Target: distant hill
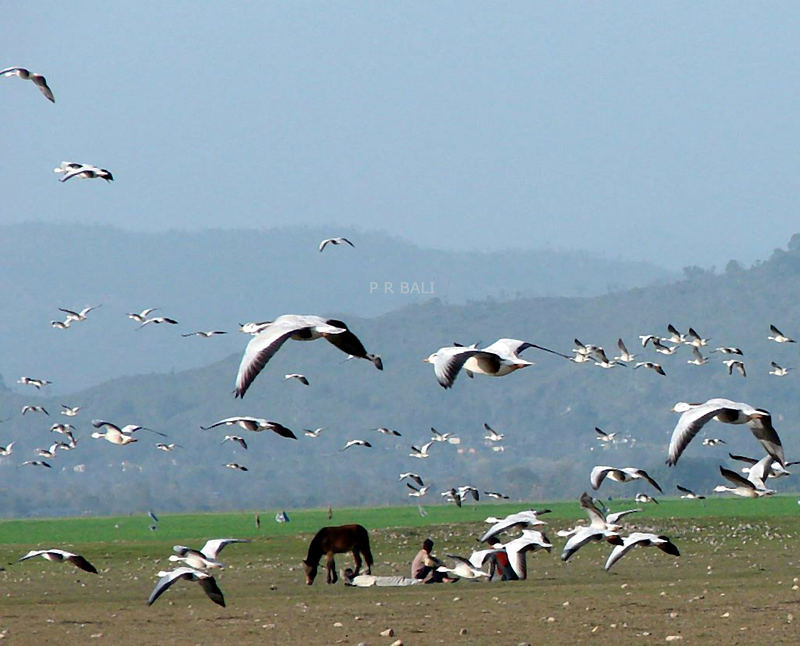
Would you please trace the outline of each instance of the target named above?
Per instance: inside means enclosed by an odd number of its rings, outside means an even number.
[[[666,280],[671,274],[651,264],[606,259],[589,253],[522,250],[486,253],[424,250],[402,240],[373,232],[292,228],[265,230],[220,230],[199,232],[135,233],[108,227],[40,224],[0,225],[0,252],[4,261],[0,282],[7,306],[0,311],[0,348],[3,358],[2,372],[8,375],[41,374],[52,380],[55,391],[68,392],[120,376],[198,367],[242,348],[244,340],[238,333],[204,343],[196,338],[175,340],[179,333],[212,329],[235,331],[238,322],[269,319],[287,312],[373,316],[436,297],[449,305],[490,298],[504,300],[533,296],[595,295]],[[179,320],[179,329],[145,329],[135,333],[136,325],[124,315],[148,307],[160,307],[156,313]],[[75,309],[102,304],[86,321],[67,330],[51,329],[50,321],[64,317],[59,307]],[[321,254],[317,250],[320,240],[331,235],[347,235],[357,247],[329,247]]]
[[[746,428],[710,423],[703,436],[723,437],[728,445],[704,448],[698,436],[674,468],[665,467],[666,446],[677,416],[668,410],[677,401],[701,401],[718,395],[770,409],[790,460],[800,455],[800,441],[796,432],[800,409],[796,394],[800,368],[797,344],[776,344],[766,339],[772,322],[789,335],[800,337],[800,249],[790,248],[751,268],[731,264],[722,276],[695,268],[672,284],[583,298],[525,298],[507,302],[487,298],[456,306],[434,299],[369,319],[342,315],[370,350],[382,355],[386,369],[379,373],[368,361],[348,360],[328,343],[287,343],[265,368],[242,401],[230,394],[245,338],[234,334],[237,349],[220,360],[195,369],[171,372],[155,367],[150,374],[121,378],[58,397],[19,386],[0,391],[1,444],[16,440],[14,455],[0,459],[0,515],[248,508],[259,509],[415,502],[397,476],[402,471],[417,471],[433,486],[423,504],[441,500],[439,492],[464,483],[505,493],[517,501],[576,497],[589,486],[587,473],[594,464],[644,467],[672,495],[676,483],[708,492],[720,480],[718,465],[728,463],[727,450],[758,456],[761,449]],[[604,346],[611,357],[618,337],[623,337],[632,351],[663,364],[668,376],[622,366],[608,371],[528,349],[525,354],[537,365],[500,379],[460,375],[451,391],[440,388],[423,356],[454,341],[488,343],[501,336],[519,338],[567,352],[575,339]],[[57,436],[47,431],[62,403],[84,406],[77,419],[79,446],[53,460],[53,470],[18,465]],[[638,334],[666,334],[667,322],[684,331],[690,326],[712,340],[704,351],[712,360],[703,367],[690,366],[687,347],[666,358],[640,346]],[[182,446],[167,454],[153,447],[159,437],[139,430],[137,443],[123,448],[89,438],[90,418],[148,425]],[[297,441],[232,428],[203,431],[198,427],[234,414],[250,414],[280,421],[296,431]],[[171,346],[190,344],[202,359],[215,339],[182,339],[169,329],[120,330],[123,342],[146,344],[158,334]],[[728,375],[719,355],[708,352],[719,344],[742,347],[748,378]],[[427,442],[431,427],[460,436],[461,444],[435,444],[427,461],[408,457],[409,447]],[[62,352],[50,358],[52,363],[63,362],[76,332],[102,338],[105,327],[91,317],[80,326],[63,332]],[[631,498],[647,485],[605,483],[598,496]],[[628,440],[605,450],[595,438],[595,425]],[[506,436],[498,453],[483,438],[484,421]],[[18,414],[23,403],[43,402],[52,415]],[[232,431],[245,436],[251,448],[246,451],[221,438]],[[781,379],[767,374],[770,359],[794,370]],[[312,382],[309,388],[283,378],[288,372],[304,372]],[[355,447],[341,451],[347,439],[369,439],[374,448]],[[383,436],[371,428],[388,425],[404,434],[399,438]],[[790,477],[773,485],[780,490],[797,490],[797,482]],[[247,474],[226,469],[222,464],[234,461],[249,466]],[[316,440],[302,435],[303,428],[326,427]]]

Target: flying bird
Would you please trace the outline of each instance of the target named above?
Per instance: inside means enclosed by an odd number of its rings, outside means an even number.
[[[697,347],[693,346],[692,349],[692,353],[694,358],[691,360],[687,360],[687,363],[698,366],[705,365],[710,360],[706,357],[704,357]]]
[[[752,472],[745,478],[736,472],[720,466],[719,469],[722,476],[732,483],[735,487],[731,487],[724,485],[717,485],[713,491],[717,493],[726,492],[732,493],[739,496],[753,498],[768,496],[774,494],[774,490],[766,488],[763,481]],[[768,455],[767,459],[772,459]]]
[[[199,336],[205,338],[209,338],[213,336],[226,334],[228,333],[224,331],[214,330],[207,331],[197,331],[189,333],[184,333],[180,335],[183,337]]]
[[[479,500],[479,493],[478,489],[470,485],[463,485],[465,486],[454,487],[447,491],[441,493],[442,496],[446,496],[448,502],[452,502],[456,504],[456,506],[460,508],[464,499],[470,494],[476,502]]]
[[[320,427],[312,430],[310,429],[305,429],[304,432],[305,435],[314,438],[318,437],[320,433],[324,430],[324,427]]]
[[[664,493],[656,481],[651,478],[647,472],[641,469],[633,467],[627,467],[619,468],[607,466],[595,466],[592,470],[590,476],[591,485],[594,490],[598,489],[606,477],[621,483],[631,482],[636,479],[643,479],[660,492]]]
[[[641,504],[651,503],[658,504],[658,500],[651,496],[638,491],[634,498],[634,501]]]
[[[151,308],[147,308],[138,313],[127,313],[127,317],[137,322],[142,323],[146,320],[150,313],[159,309],[152,307]]]
[[[114,180],[112,173],[106,169],[98,167],[93,165],[73,162],[62,162],[60,166],[54,169],[54,173],[63,174],[59,181],[63,183],[75,177],[82,179],[89,179],[100,178],[110,182]]]
[[[46,415],[50,415],[47,411],[43,406],[35,405],[24,405],[21,410],[21,414],[24,415],[28,412],[41,412]]]
[[[58,448],[60,447],[60,443],[57,442],[52,444],[48,449],[39,448],[35,449],[35,454],[40,457],[51,459],[56,457],[56,453]]]
[[[125,445],[139,441],[131,435],[123,432],[119,428],[108,427],[105,432],[92,432],[91,437],[95,439],[104,439],[109,442],[116,445]]]
[[[429,450],[434,443],[433,439],[419,448],[411,444],[411,450],[413,452],[408,455],[412,457],[423,459],[430,457]]]
[[[661,340],[670,342],[676,344],[682,344],[686,341],[686,337],[681,333],[671,324],[667,324],[667,330],[671,336],[661,339]]]
[[[189,567],[179,567],[171,571],[161,571],[157,574],[160,578],[150,595],[147,601],[147,606],[151,605],[171,586],[177,581],[182,579],[199,583],[205,593],[211,601],[225,608],[225,603],[222,591],[220,590],[214,577],[208,573]]]
[[[0,456],[8,456],[12,454],[13,452],[13,447],[15,443],[15,441],[11,441],[7,446],[0,446]]]
[[[359,439],[352,439],[354,440],[349,440],[341,450],[341,452],[353,446],[362,446],[366,447],[371,448],[372,446],[368,441]]]
[[[578,347],[571,349],[574,353],[585,356],[589,356],[595,352],[604,349],[600,346],[589,344],[585,344],[581,342],[578,338],[575,338],[573,342]]]
[[[452,568],[443,565],[437,566],[437,571],[443,573],[449,573],[459,578],[472,579],[477,579],[481,577],[489,578],[489,573],[474,567],[471,562],[467,559],[457,555],[447,554],[447,557],[454,560],[456,565]]]
[[[390,428],[384,427],[379,427],[371,429],[383,434],[388,435],[399,437],[402,435],[399,431]]]
[[[484,542],[504,531],[509,531],[513,529],[524,529],[547,524],[546,522],[539,519],[537,516],[549,513],[550,509],[538,510],[529,509],[510,514],[501,519],[493,516],[488,517],[485,521],[493,524],[477,541]]]
[[[233,470],[238,470],[243,472],[247,472],[248,470],[249,469],[245,466],[241,465],[237,463],[225,463],[227,464],[222,465]]]
[[[652,340],[652,344],[656,352],[666,355],[672,355],[678,350],[679,344],[674,345],[670,346],[665,345],[660,339],[656,338]],[[671,338],[666,340],[671,341]]]
[[[174,443],[165,443],[161,442],[155,444],[156,448],[160,450],[166,452],[170,452],[181,445]]]
[[[778,462],[773,460],[757,459],[746,456],[729,453],[731,459],[744,462],[751,466],[742,468],[742,472],[748,474],[752,473],[762,481],[768,478],[774,478],[788,476],[792,474],[784,467],[793,465],[800,464],[798,461],[788,461],[784,466]]]
[[[61,404],[63,410],[61,412],[62,415],[73,417],[76,416],[81,408],[80,406],[69,406],[65,404]]]
[[[791,368],[784,368],[772,360],[770,364],[773,369],[769,371],[768,375],[769,374],[781,377],[786,376]]]
[[[607,571],[620,559],[632,549],[637,546],[646,547],[656,547],[668,554],[675,556],[680,556],[679,550],[671,541],[668,537],[651,533],[635,532],[624,538],[622,545],[618,545],[613,549],[606,562],[604,568]]]
[[[620,353],[618,356],[614,357],[614,361],[618,361],[627,363],[635,361],[636,355],[629,352],[622,338],[619,338],[617,343]]]
[[[703,403],[693,404],[682,402],[676,403],[672,410],[681,414],[671,436],[666,463],[671,466],[675,464],[692,439],[710,419],[729,424],[746,424],[768,453],[781,464],[785,464],[783,448],[779,437],[772,424],[771,415],[768,411],[755,408],[748,404],[721,398],[713,398]]]
[[[255,322],[239,323],[239,331],[246,334],[254,335],[258,334],[270,325],[271,325],[272,321],[267,321],[263,322]]]
[[[139,425],[131,424],[121,427],[105,420],[95,419],[91,424],[97,429],[105,427],[105,432],[92,432],[91,437],[95,439],[104,439],[112,444],[121,445],[125,445],[138,441],[131,435],[138,430],[147,430],[161,436],[165,436],[165,434]]]
[[[95,419],[90,423],[96,428],[106,427],[107,429],[117,431],[124,434],[132,434],[142,429],[160,436],[166,437],[166,434],[162,432],[153,430],[143,426],[134,424],[129,424],[122,427],[110,422],[99,419]]]
[[[485,431],[486,429],[486,434],[484,435],[484,439],[493,442],[498,442],[504,440],[504,434],[496,432],[495,430],[486,423],[483,424]]]
[[[414,497],[421,497],[426,495],[429,489],[429,485],[423,485],[418,488],[411,484],[407,482],[406,485],[411,490],[407,495]]]
[[[661,340],[657,335],[649,334],[644,335],[638,335],[641,342],[642,347],[646,349],[647,345],[655,340]]]
[[[48,469],[52,468],[50,464],[45,461],[41,460],[27,460],[20,465],[23,466],[27,465],[34,466],[40,466]]]
[[[648,361],[646,362],[637,362],[634,367],[634,370],[643,367],[654,370],[654,371],[663,376],[666,374],[661,365],[657,363]]]
[[[291,439],[297,439],[296,435],[289,429],[278,422],[249,416],[236,416],[220,420],[206,427],[201,426],[201,430],[208,430],[223,425],[237,425],[246,430],[254,432],[261,432],[267,430],[272,431],[281,436]]]
[[[619,533],[621,526],[618,521],[624,516],[640,511],[636,509],[631,509],[609,514],[603,513],[597,506],[591,496],[584,492],[579,499],[580,506],[586,511],[590,522],[589,526],[577,526],[571,530],[559,531],[559,536],[568,537],[561,554],[561,560],[566,561],[579,549],[590,542],[606,541],[612,544],[618,545],[622,544],[622,539]]]
[[[22,67],[10,67],[0,70],[0,75],[7,77],[15,76],[23,80],[29,80],[33,82],[44,96],[51,102],[55,102],[54,96],[46,81],[45,77],[40,74],[31,72],[27,69]]]
[[[17,560],[19,562],[39,556],[51,562],[68,562],[80,569],[88,572],[97,574],[97,569],[86,559],[83,556],[59,549],[53,548],[54,549],[36,550],[32,550]]]
[[[594,427],[596,434],[596,440],[606,443],[614,443],[617,433],[615,432],[611,433],[607,433],[598,427]]]
[[[249,543],[250,539],[226,538],[214,539],[207,540],[203,547],[198,550],[182,545],[175,545],[172,550],[177,553],[174,555],[170,555],[169,560],[173,562],[181,562],[190,567],[197,569],[203,569],[220,568],[225,566],[217,558],[220,552],[228,545],[234,543]]]
[[[172,318],[161,316],[146,318],[140,325],[138,329],[140,329],[145,326],[152,323],[158,325],[160,324],[177,325],[178,321]]]
[[[445,346],[422,360],[433,365],[436,379],[443,388],[451,388],[459,372],[463,367],[467,375],[480,374],[497,377],[503,376],[520,369],[534,364],[519,357],[519,353],[528,348],[536,348],[569,359],[567,355],[530,343],[513,339],[502,338],[482,349],[472,346]]]
[[[499,499],[508,500],[510,497],[499,492],[489,491],[484,490],[483,493],[486,496],[495,499]]]
[[[693,346],[696,348],[707,346],[710,339],[706,339],[701,337],[692,327],[690,327],[686,336],[685,344],[686,343]]]
[[[448,432],[442,433],[438,431],[433,427],[429,427],[432,434],[431,440],[435,442],[447,442],[453,437],[452,433]]]
[[[526,556],[527,552],[542,549],[550,552],[552,545],[549,539],[544,533],[537,530],[527,529],[523,529],[521,535],[514,539],[502,545],[494,544],[498,547],[505,551],[508,557],[511,568],[520,580],[525,580],[527,577],[527,571]]]
[[[298,373],[292,373],[290,374],[286,374],[284,378],[287,380],[293,379],[297,381],[306,386],[309,386],[309,381],[305,375]]]
[[[286,314],[278,317],[252,338],[246,347],[241,361],[236,379],[234,393],[236,397],[243,397],[250,385],[267,363],[286,341],[290,339],[305,341],[311,341],[323,337],[346,354],[371,361],[380,370],[384,369],[380,356],[367,353],[362,343],[348,328],[344,322],[334,319],[326,319],[313,315],[300,315]]]
[[[742,350],[737,347],[717,347],[711,352],[719,352],[723,354],[732,354],[742,356],[743,354]]]
[[[683,499],[695,499],[700,500],[705,499],[705,496],[699,495],[693,491],[680,485],[676,485],[676,487],[682,494],[680,497]]]
[[[335,245],[346,244],[352,247],[356,246],[350,241],[346,238],[342,237],[335,237],[331,238],[325,239],[321,241],[318,248],[321,253],[328,244]]]
[[[423,480],[420,475],[412,472],[405,472],[400,474],[399,481],[401,481],[407,478],[412,480],[420,487],[424,486]]]
[[[722,361],[727,366],[729,375],[732,375],[734,369],[738,370],[740,374],[744,377],[746,377],[746,372],[744,363],[742,361],[733,359]]]
[[[86,320],[88,313],[93,310],[102,306],[98,305],[96,306],[90,306],[86,307],[79,311],[76,311],[65,308],[57,308],[62,312],[66,313],[66,318],[65,323],[73,321],[77,322]]]
[[[17,380],[17,383],[25,385],[29,385],[34,386],[37,390],[52,383],[51,381],[44,379],[32,378],[24,376]]]
[[[247,450],[247,444],[244,438],[240,436],[236,435],[226,435],[221,443],[221,444],[227,441],[232,441],[238,443],[243,449]]]
[[[791,338],[783,334],[778,328],[773,325],[770,325],[771,336],[768,336],[768,340],[772,340],[778,343],[795,343],[794,339]]]

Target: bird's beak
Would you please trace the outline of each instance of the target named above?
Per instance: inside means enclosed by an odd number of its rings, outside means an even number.
[[[429,363],[430,361],[428,357],[427,357],[422,360],[424,362],[425,362]]]

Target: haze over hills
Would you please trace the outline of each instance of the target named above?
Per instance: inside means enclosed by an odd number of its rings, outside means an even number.
[[[794,238],[788,251],[777,250],[769,260],[745,270],[733,262],[722,276],[700,269],[687,270],[683,281],[586,298],[521,298],[503,303],[490,298],[456,306],[433,299],[369,319],[342,315],[368,349],[383,356],[385,370],[378,373],[368,361],[344,361],[344,355],[323,341],[308,344],[289,342],[270,362],[242,400],[234,400],[231,391],[243,344],[241,335],[235,335],[238,349],[214,364],[168,374],[155,369],[149,374],[120,378],[67,395],[0,390],[0,412],[11,419],[0,425],[0,444],[18,441],[13,456],[0,459],[6,486],[0,495],[0,514],[100,513],[129,511],[252,508],[417,502],[397,479],[401,471],[417,471],[433,486],[423,504],[439,500],[438,492],[463,484],[500,491],[518,500],[577,497],[588,485],[588,472],[594,464],[644,467],[671,494],[676,482],[706,492],[720,481],[718,465],[728,464],[727,450],[760,457],[760,447],[746,428],[711,424],[688,448],[677,466],[665,467],[666,446],[677,416],[668,410],[676,401],[703,401],[716,395],[770,409],[790,461],[800,455],[800,401],[796,397],[799,364],[797,344],[775,344],[767,339],[771,322],[791,336],[800,337],[800,250]],[[451,391],[438,387],[430,366],[420,361],[438,347],[457,341],[488,343],[504,335],[569,352],[574,337],[604,346],[611,357],[618,337],[626,339],[629,349],[651,360],[659,360],[668,376],[628,367],[603,370],[529,349],[524,355],[537,363],[517,373],[498,379],[460,375]],[[16,466],[55,436],[47,431],[62,402],[85,407],[75,421],[80,445],[75,450],[56,456],[52,470]],[[662,357],[638,344],[638,334],[666,334],[667,322],[684,331],[690,326],[711,339],[707,366],[690,366],[688,348],[680,348],[674,356]],[[219,444],[232,428],[201,431],[200,426],[237,413],[275,419],[293,428],[299,440],[241,431],[251,447],[246,452],[231,443]],[[162,453],[152,446],[162,438],[138,432],[139,441],[128,448],[88,439],[91,418],[137,423],[169,434],[169,441],[182,445],[171,453]],[[428,441],[430,427],[460,435],[461,444],[435,444],[427,461],[408,457],[410,445]],[[743,349],[749,376],[729,376],[715,345],[736,345]],[[648,487],[605,483],[599,495],[631,498]],[[504,452],[494,452],[482,438],[484,421],[505,435]],[[592,427],[597,426],[631,440],[602,450]],[[44,403],[52,415],[19,415],[21,405],[32,402]],[[767,375],[770,359],[794,370],[786,378]],[[215,340],[181,339],[172,332],[169,343],[196,342],[201,353]],[[721,447],[702,447],[702,436],[724,437],[729,443]],[[388,425],[404,434],[398,439],[380,435],[371,428]],[[283,380],[284,373],[303,372],[311,386]],[[346,440],[368,439],[374,448],[354,447],[342,452]],[[316,440],[302,435],[303,428],[327,427]],[[247,474],[223,468],[231,460],[249,466]],[[786,491],[798,488],[791,477],[772,485]],[[126,330],[132,334],[163,333],[163,329]]]
[[[593,295],[666,280],[673,275],[652,264],[606,259],[592,253],[518,250],[491,253],[443,251],[420,248],[402,240],[376,232],[306,228],[259,230],[218,230],[199,232],[135,233],[109,227],[39,224],[0,226],[0,247],[4,267],[0,281],[8,306],[0,314],[2,373],[8,376],[41,375],[53,381],[52,390],[65,393],[124,375],[180,370],[202,366],[242,349],[246,340],[239,333],[207,340],[179,338],[178,332],[215,329],[234,332],[239,322],[270,319],[286,312],[373,316],[435,297],[450,305],[488,297],[501,300],[523,297]],[[179,320],[179,329],[141,329],[124,314],[158,306],[157,314]],[[75,309],[102,304],[85,321],[66,330],[52,329],[49,321],[65,318],[59,307]],[[357,247],[328,247],[322,254],[316,250],[321,239],[334,235],[347,235]]]

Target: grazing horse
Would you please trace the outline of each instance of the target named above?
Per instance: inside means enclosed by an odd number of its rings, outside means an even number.
[[[338,576],[335,570],[334,554],[352,551],[355,563],[355,572],[354,576],[358,574],[362,563],[362,554],[366,563],[366,573],[371,575],[371,567],[373,563],[373,558],[370,550],[368,532],[362,525],[353,524],[338,526],[330,526],[321,528],[311,541],[306,559],[303,562],[306,578],[306,584],[311,585],[316,577],[318,565],[322,555],[326,554],[327,583],[332,584],[338,580]]]

